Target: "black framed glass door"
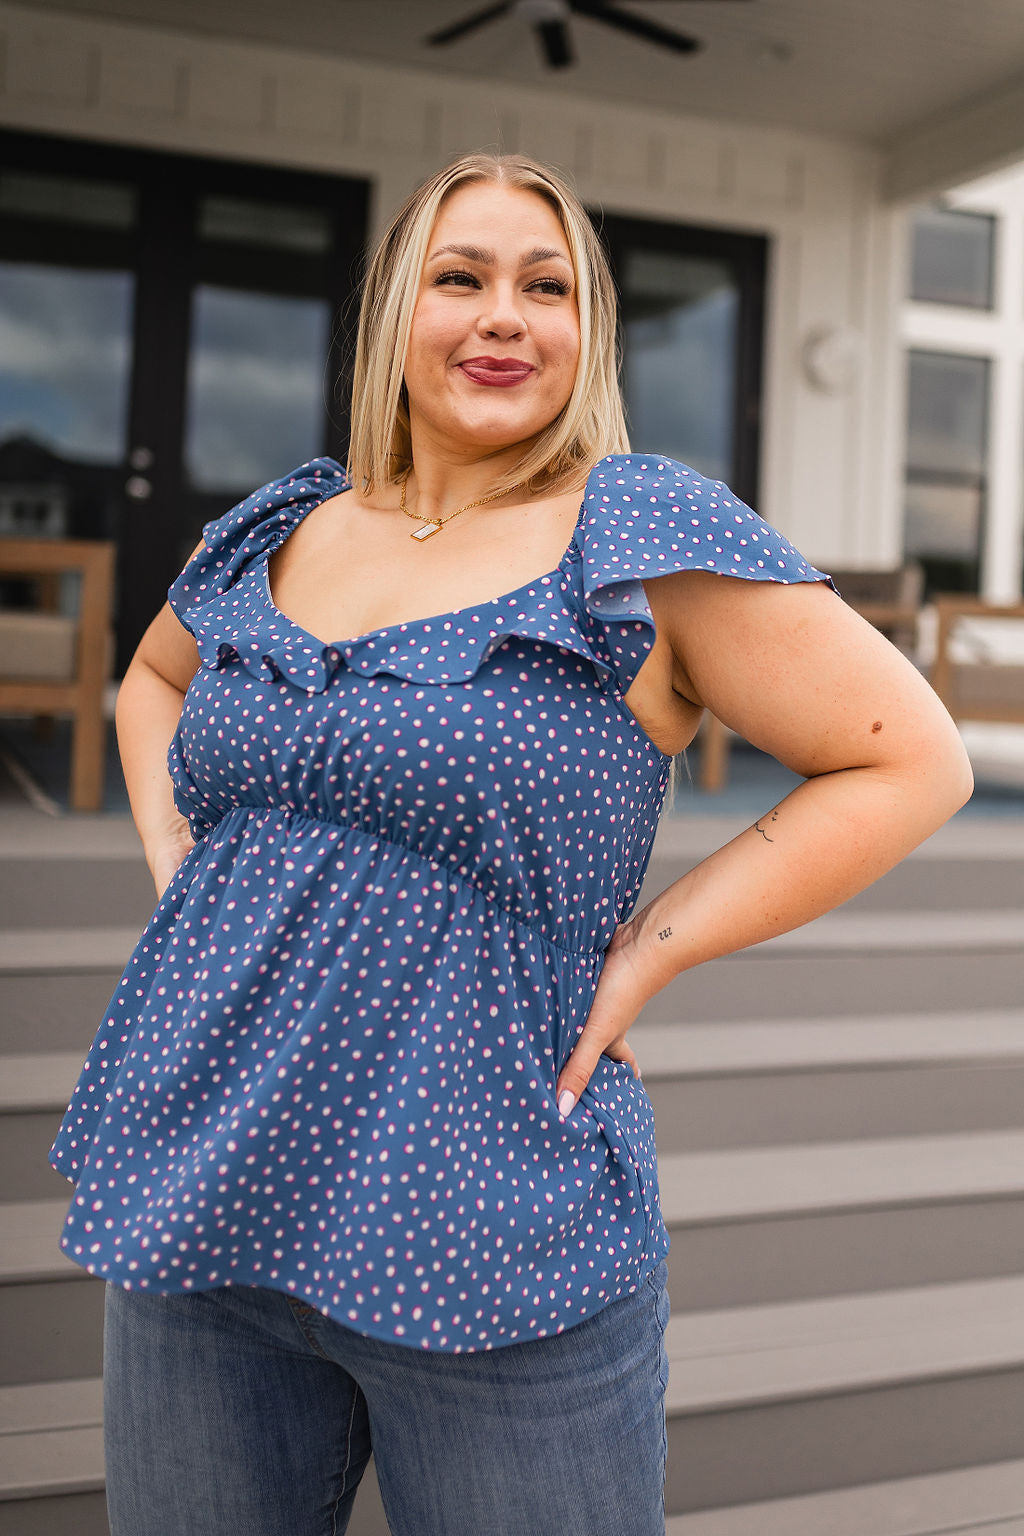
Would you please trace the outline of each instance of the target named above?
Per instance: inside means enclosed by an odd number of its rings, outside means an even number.
[[[118,544],[115,625],[119,676],[206,521],[259,484],[322,452],[344,459],[348,430],[340,381],[347,367],[350,308],[365,240],[368,184],[362,180],[112,147],[27,134],[1,133],[0,138],[0,534],[109,538]]]
[[[624,388],[631,445],[636,451],[666,454],[688,464],[705,476],[725,480],[746,501],[757,504],[765,278],[768,244],[764,237],[665,222],[608,215],[594,217],[612,261],[619,293]]]

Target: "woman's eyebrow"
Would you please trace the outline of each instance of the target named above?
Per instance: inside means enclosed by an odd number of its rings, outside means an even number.
[[[445,254],[459,255],[469,260],[486,265],[495,263],[496,257],[494,251],[471,245],[451,244],[440,248],[432,253],[428,260],[433,260]],[[564,253],[556,249],[544,247],[537,247],[521,258],[519,265],[521,269],[543,261],[557,259],[570,264]]]

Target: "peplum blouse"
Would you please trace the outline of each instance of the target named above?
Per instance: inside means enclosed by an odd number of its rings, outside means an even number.
[[[267,559],[316,505],[351,488],[340,464],[323,457],[258,490],[203,528],[205,547],[168,588],[170,606],[197,641],[200,660],[166,756],[176,804],[195,839],[145,926],[107,1007],[49,1157],[75,1187],[60,1245],[85,1270],[125,1286],[167,1294],[238,1284],[277,1287],[363,1335],[424,1349],[472,1352],[559,1333],[638,1288],[670,1247],[660,1204],[652,1103],[628,1065],[603,1055],[578,1104],[563,1123],[555,1107],[554,1083],[587,1019],[611,936],[637,904],[671,766],[623,702],[655,636],[643,581],[684,568],[781,583],[829,580],[725,487],[666,457],[613,453],[591,469],[572,540],[556,568],[492,600],[324,645],[274,607]]]

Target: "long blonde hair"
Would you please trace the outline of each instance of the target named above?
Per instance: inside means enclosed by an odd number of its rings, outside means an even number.
[[[459,186],[483,181],[537,193],[551,205],[564,231],[574,271],[580,326],[580,356],[570,399],[519,462],[493,487],[496,492],[526,482],[532,490],[557,494],[607,454],[630,451],[619,380],[620,356],[616,326],[616,293],[606,252],[581,202],[566,181],[551,168],[525,155],[476,152],[457,158],[418,186],[395,214],[370,259],[363,285],[354,363],[347,472],[352,483],[369,491],[396,481],[412,462],[409,416],[403,378],[412,321],[431,232],[444,199]]]

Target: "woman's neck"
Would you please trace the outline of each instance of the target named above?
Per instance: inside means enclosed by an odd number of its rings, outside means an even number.
[[[424,518],[439,518],[493,493],[502,480],[513,474],[532,444],[528,443],[512,445],[506,448],[488,451],[468,449],[464,452],[450,449],[439,450],[432,445],[417,443],[414,437],[412,449],[412,469],[406,484],[407,505]],[[529,497],[524,486],[517,486],[505,494],[520,499]]]

